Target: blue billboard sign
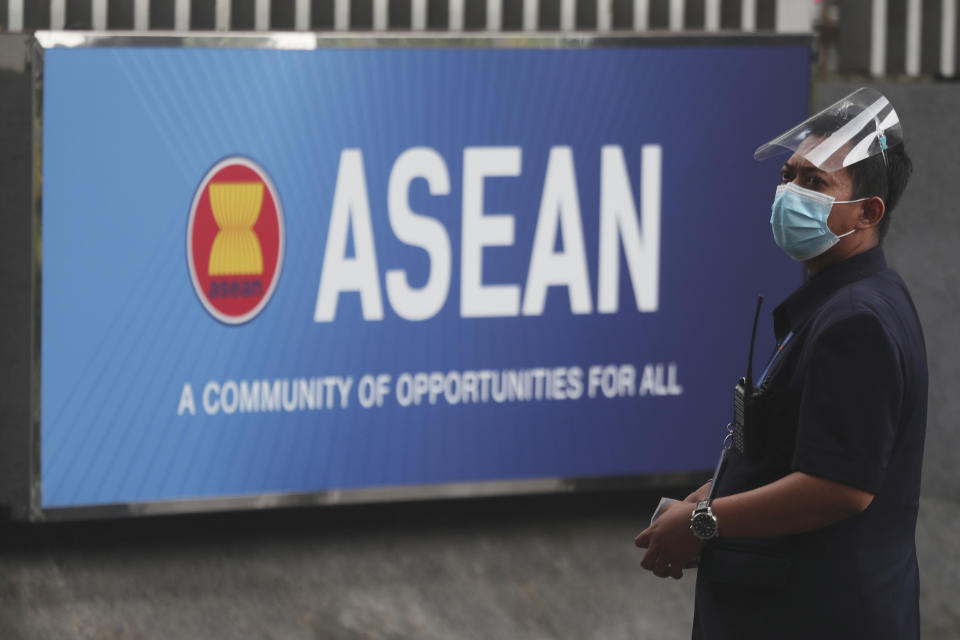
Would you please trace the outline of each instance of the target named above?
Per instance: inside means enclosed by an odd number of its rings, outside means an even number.
[[[754,43],[744,46],[633,46],[593,49],[415,48],[283,50],[143,47],[56,48],[45,51],[43,109],[41,435],[43,508],[562,477],[592,478],[694,471],[712,468],[729,415],[733,383],[745,367],[753,305],[758,292],[778,300],[799,281],[798,267],[775,248],[767,222],[779,167],[754,163],[752,149],[806,114],[809,69],[806,46]]]

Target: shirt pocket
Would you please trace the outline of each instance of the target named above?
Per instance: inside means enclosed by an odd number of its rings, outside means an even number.
[[[756,397],[753,416],[759,423],[759,428],[754,430],[760,439],[763,458],[768,462],[792,459],[799,417],[800,401],[800,393],[788,387],[778,386],[763,387]]]

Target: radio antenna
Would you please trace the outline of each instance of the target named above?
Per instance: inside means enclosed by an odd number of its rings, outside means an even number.
[[[746,381],[749,386],[752,386],[752,368],[754,357],[754,352],[755,340],[759,316],[763,300],[763,296],[759,294],[755,313],[751,337],[748,362],[746,372]]]

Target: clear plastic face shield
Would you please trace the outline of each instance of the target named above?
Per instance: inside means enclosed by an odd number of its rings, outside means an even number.
[[[886,161],[886,149],[902,143],[902,130],[898,116],[892,105],[881,93],[871,88],[860,88],[852,93],[779,136],[757,148],[754,154],[755,160],[763,160],[785,152],[796,153],[819,169],[830,172],[849,166],[881,153]]]

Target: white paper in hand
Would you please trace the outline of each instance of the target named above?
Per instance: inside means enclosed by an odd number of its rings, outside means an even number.
[[[668,506],[678,501],[678,500],[662,496],[651,518],[650,522],[651,526],[655,521],[662,513]]]

